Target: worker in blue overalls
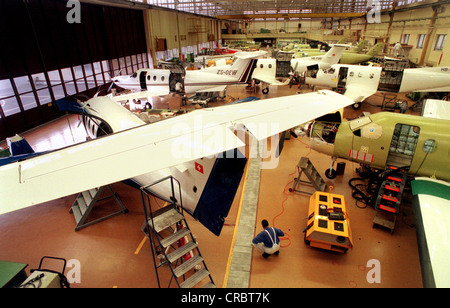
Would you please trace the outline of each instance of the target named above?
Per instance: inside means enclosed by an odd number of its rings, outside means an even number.
[[[279,242],[280,244],[279,236],[284,236],[284,232],[277,228],[273,227],[269,227],[268,221],[264,219],[261,223],[264,230],[259,233],[252,241],[252,244],[261,251],[263,252],[263,257],[266,258],[273,254],[278,255],[280,247]]]

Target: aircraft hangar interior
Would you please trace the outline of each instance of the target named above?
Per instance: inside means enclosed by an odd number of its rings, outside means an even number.
[[[446,40],[450,27],[450,0],[392,0],[299,1],[281,0],[35,0],[0,0],[0,32],[3,42],[0,54],[0,286],[4,288],[189,288],[189,293],[176,293],[168,300],[177,303],[277,302],[280,298],[296,298],[296,288],[450,288],[450,138],[450,45]]]

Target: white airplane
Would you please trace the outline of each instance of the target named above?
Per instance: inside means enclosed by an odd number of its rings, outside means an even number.
[[[0,214],[5,213],[102,186],[130,179],[137,188],[171,176],[180,182],[181,193],[175,192],[174,198],[180,206],[215,234],[219,235],[240,183],[247,159],[238,149],[246,146],[245,140],[265,140],[298,125],[352,104],[352,101],[333,91],[324,90],[319,92],[302,94],[210,108],[201,109],[151,124],[146,124],[108,96],[95,97],[87,101],[81,109],[89,120],[84,122],[93,135],[101,137],[53,151],[40,154],[34,153],[32,157],[10,157],[6,160],[0,159]],[[170,202],[172,195],[170,183],[166,181],[151,188],[151,192]],[[275,149],[277,145],[269,147]]]
[[[414,68],[405,68],[398,60],[386,61],[383,67],[334,64],[329,70],[318,71],[312,75],[307,74],[305,83],[311,85],[329,87],[335,89],[356,103],[352,106],[356,109],[359,108],[364,100],[377,92],[390,93],[425,92],[446,92],[450,91],[450,67]]]
[[[113,83],[125,89],[136,91],[149,91],[158,95],[166,95],[170,93],[177,93],[190,94],[202,92],[221,92],[229,85],[246,83],[251,75],[251,71],[255,58],[263,56],[267,52],[263,51],[255,52],[239,52],[234,54],[235,59],[232,64],[211,67],[198,70],[185,70],[180,65],[173,69],[141,69],[128,76],[118,76],[113,78]]]
[[[289,79],[283,82],[280,81],[276,78],[293,78],[292,74],[298,75],[311,70],[316,71],[330,68],[334,64],[338,63],[345,49],[350,45],[334,44],[330,50],[325,55],[291,59],[291,54],[286,54],[290,57],[286,60],[281,60],[272,58],[270,59],[258,59],[251,78],[257,82],[263,82],[262,91],[263,95],[269,93],[269,85],[286,85],[290,81]]]

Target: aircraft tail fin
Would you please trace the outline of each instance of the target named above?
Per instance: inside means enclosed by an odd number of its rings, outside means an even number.
[[[368,44],[368,40],[361,40],[355,48],[355,51],[359,52],[364,49],[367,45]]]
[[[371,56],[373,56],[372,57],[378,54],[383,51],[384,47],[385,47],[385,43],[384,42],[380,42],[376,44],[365,54]]]
[[[333,44],[332,47],[325,55],[322,59],[321,64],[320,62],[321,67],[330,66],[338,63],[345,49],[349,47],[349,45],[341,44]]]
[[[203,69],[203,71],[224,76],[235,77],[237,82],[242,83],[247,83],[252,74],[251,75],[251,70],[253,69],[256,62],[256,58],[260,57],[266,54],[266,51],[257,51],[255,52],[236,52],[234,55],[236,59],[233,63],[229,65],[215,66]]]

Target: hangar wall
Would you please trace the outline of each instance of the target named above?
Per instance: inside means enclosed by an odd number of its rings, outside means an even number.
[[[220,38],[221,21],[207,17],[202,17],[198,15],[173,11],[157,9],[148,9],[144,11],[147,38],[147,42],[150,48],[149,53],[151,53],[154,65],[156,65],[158,60],[167,60],[173,57],[178,57],[179,54],[186,56],[187,53],[197,53],[203,48],[211,48],[218,47],[218,41]]]
[[[90,91],[96,91],[121,70],[123,75],[143,67],[148,67],[148,59],[142,10],[137,10],[81,3],[79,11],[80,15],[80,23],[70,23],[67,17],[70,9],[65,0],[32,1],[11,0],[0,2],[0,36],[2,40],[2,48],[0,48],[0,140],[25,131],[60,116],[53,102],[57,99]]]

